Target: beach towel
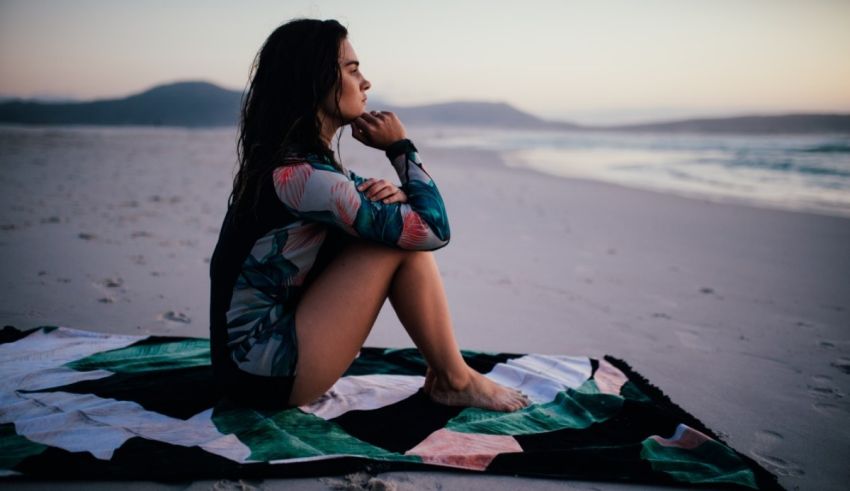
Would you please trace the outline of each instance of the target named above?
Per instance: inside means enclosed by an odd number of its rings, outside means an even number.
[[[214,395],[208,340],[200,338],[108,334],[48,325],[22,332],[7,325],[0,336],[0,471],[5,479],[175,479],[254,478],[320,475],[411,469],[451,469],[502,474],[660,484],[727,486],[745,489],[779,489],[776,479],[756,462],[725,444],[721,439],[618,358],[462,351],[467,364],[499,383],[522,390],[534,404],[513,414],[435,404],[421,391],[427,366],[417,350],[364,347],[342,378],[322,397],[310,405],[283,411],[243,407]]]

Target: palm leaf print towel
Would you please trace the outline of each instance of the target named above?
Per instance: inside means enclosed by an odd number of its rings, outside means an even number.
[[[7,325],[0,340],[0,474],[9,478],[176,479],[301,476],[344,473],[356,470],[451,469],[504,474],[694,486],[705,485],[749,489],[780,489],[775,478],[747,456],[737,452],[622,361],[609,356],[598,359],[580,356],[462,352],[470,366],[502,384],[523,390],[534,404],[513,414],[435,404],[421,390],[427,365],[415,349],[364,348],[342,378],[314,404],[286,410],[258,410],[215,398],[207,339],[106,334],[49,325],[22,332]]]

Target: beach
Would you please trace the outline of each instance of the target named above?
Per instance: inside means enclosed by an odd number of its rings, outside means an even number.
[[[850,218],[681,197],[588,180],[548,176],[510,164],[502,153],[476,148],[429,147],[419,142],[415,126],[407,129],[445,200],[452,232],[451,244],[434,253],[442,274],[460,347],[485,351],[601,356],[607,354],[623,359],[734,447],[775,473],[787,489],[840,490],[850,478],[846,459],[850,438]],[[0,239],[2,270],[0,322],[24,329],[49,324],[112,333],[208,337],[209,262],[226,207],[235,161],[235,129],[4,127],[0,129],[2,208]],[[643,486],[439,472],[390,472],[373,477],[392,489],[637,489]],[[382,152],[362,146],[345,131],[339,146],[343,164],[363,176],[397,179]],[[365,345],[404,347],[413,345],[387,302]],[[361,489],[360,476],[246,482],[256,488]],[[238,483],[203,481],[182,484],[136,483],[127,487],[182,489],[239,488]],[[13,487],[30,489],[49,484],[17,482]],[[64,488],[91,488],[92,483],[70,483]]]

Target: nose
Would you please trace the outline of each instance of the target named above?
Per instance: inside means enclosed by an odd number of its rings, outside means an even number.
[[[364,79],[363,85],[363,89],[362,89],[364,92],[370,89],[371,88],[371,84],[369,80]]]

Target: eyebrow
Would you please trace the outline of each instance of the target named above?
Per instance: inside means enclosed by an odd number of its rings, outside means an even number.
[[[358,66],[359,68],[360,62],[355,60],[349,60],[351,61],[347,61],[344,65],[344,67],[347,67],[349,65],[354,64]]]

